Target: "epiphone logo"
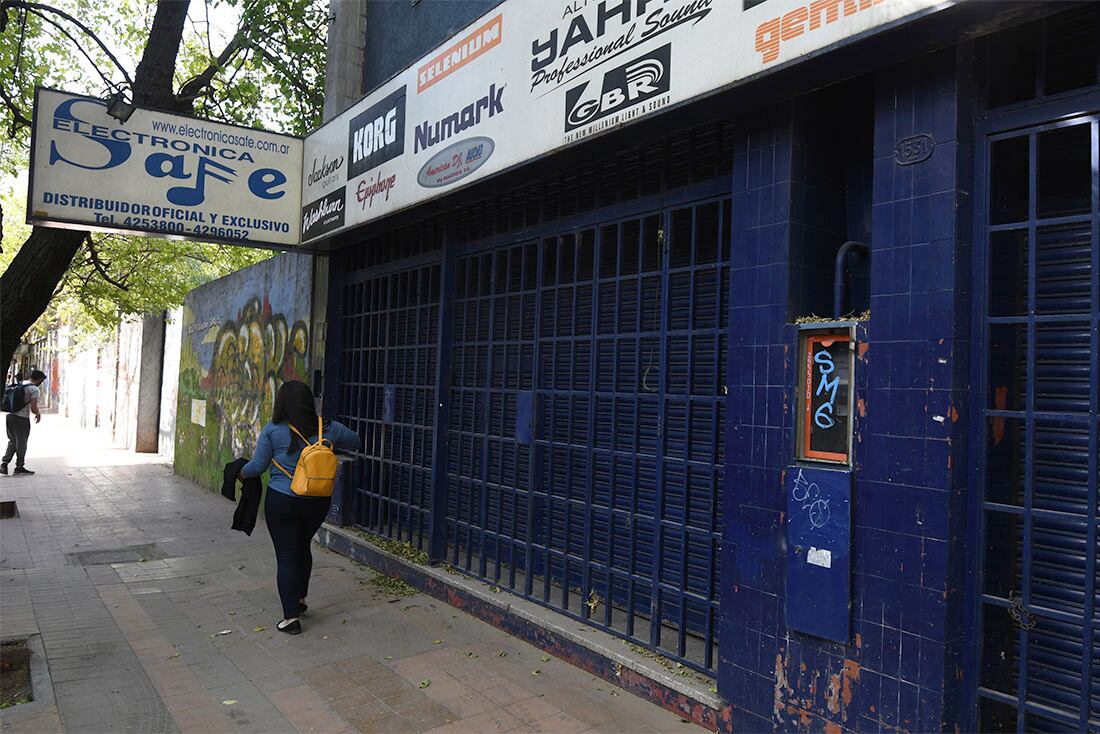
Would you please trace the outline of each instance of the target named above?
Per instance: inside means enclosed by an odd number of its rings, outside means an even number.
[[[323,179],[328,177],[334,173],[343,166],[344,161],[344,157],[339,157],[331,161],[327,161],[327,156],[324,156],[318,169],[318,162],[314,157],[311,167],[311,171],[307,179],[307,185],[312,186]]]

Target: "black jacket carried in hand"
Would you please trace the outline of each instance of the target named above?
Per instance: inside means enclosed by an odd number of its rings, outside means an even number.
[[[259,477],[242,479],[242,493],[233,517],[232,529],[244,532],[250,536],[256,524],[262,493],[262,484]],[[229,499],[235,499],[235,484],[242,468],[248,463],[247,459],[240,458],[224,466],[222,494]]]

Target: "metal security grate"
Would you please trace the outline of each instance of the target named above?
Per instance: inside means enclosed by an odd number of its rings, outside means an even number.
[[[338,349],[327,364],[340,374],[329,388],[343,418],[365,438],[364,454],[348,466],[345,514],[366,531],[408,541],[460,569],[649,647],[704,672],[716,669],[718,559],[727,314],[732,125],[729,121],[682,129],[665,138],[637,140],[597,161],[575,160],[536,177],[499,179],[476,201],[427,210],[413,222],[337,253],[333,265]]]
[[[461,569],[658,650],[701,670],[715,669],[720,501],[722,478],[730,202],[725,198],[586,228],[459,259],[456,270],[449,453],[447,529],[451,562]]]
[[[439,316],[440,265],[429,264],[370,277],[348,278],[343,285],[343,337],[341,394],[342,418],[364,439],[364,453],[346,468],[353,519],[357,525],[387,537],[411,541],[416,548],[426,548],[431,497]]]
[[[988,158],[989,195],[981,257],[988,263],[984,288],[985,398],[981,422],[982,540],[980,593],[976,618],[982,642],[978,703],[978,728],[982,731],[1100,731],[1100,560],[1100,517],[1097,510],[1100,398],[1100,283],[1100,211],[1097,161],[1100,156],[1100,115],[1093,114],[991,136],[983,151]]]

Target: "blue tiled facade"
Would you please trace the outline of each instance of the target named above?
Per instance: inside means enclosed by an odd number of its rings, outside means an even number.
[[[963,555],[969,284],[968,187],[970,149],[968,119],[960,106],[969,72],[951,49],[879,72],[874,79],[870,318],[858,324],[853,509],[852,639],[846,646],[789,631],[785,623],[784,471],[794,457],[795,356],[798,340],[790,306],[799,302],[797,271],[811,261],[813,248],[846,235],[819,210],[844,205],[817,181],[821,142],[812,133],[821,111],[809,100],[782,104],[744,124],[735,157],[729,372],[724,570],[719,691],[731,705],[732,730],[939,730],[953,725],[957,703],[945,698],[945,680],[954,681],[961,654],[962,569],[948,561]],[[931,158],[914,165],[900,166],[893,157],[897,141],[919,133],[931,134],[936,144]]]
[[[992,140],[1074,117],[1100,118],[1100,66],[1088,81],[1087,54],[1060,53],[1072,43],[1037,41],[1039,28],[1084,46],[1086,21],[1100,27],[1096,3],[1076,15],[1037,4],[993,21],[976,2],[959,8],[818,56],[789,69],[642,120],[372,225],[341,253],[351,275],[333,268],[331,313],[345,307],[349,333],[382,365],[405,350],[438,347],[438,362],[418,372],[414,406],[438,406],[404,428],[434,431],[433,460],[414,467],[424,484],[416,498],[396,502],[428,521],[431,556],[482,580],[528,552],[511,570],[538,569],[534,554],[561,542],[540,582],[525,590],[513,575],[507,589],[717,679],[720,707],[699,704],[695,722],[729,731],[966,731],[978,721],[1008,730],[1032,728],[1029,672],[1018,658],[1000,658],[1007,685],[979,688],[983,603],[1017,619],[1000,630],[1031,629],[1019,587],[982,599],[988,479],[972,452],[984,451],[979,391],[986,380],[979,355],[990,354],[979,282],[987,269],[985,160]],[[803,634],[788,616],[788,473],[796,463],[800,329],[840,313],[855,337],[850,484],[850,636],[839,642]],[[584,441],[568,435],[571,474],[554,476],[520,449],[526,479],[498,481],[492,492],[522,488],[571,508],[557,531],[552,509],[544,538],[488,526],[489,510],[513,521],[523,508],[488,493],[463,517],[447,472],[475,448],[486,471],[506,462],[482,447],[511,442],[513,405],[534,405],[556,392],[576,401],[527,427],[546,446],[551,424],[584,426]],[[471,367],[485,356],[469,357],[459,378],[452,350],[486,347],[471,336],[459,345],[457,313],[485,313],[516,296],[495,273],[521,262],[526,273],[520,300],[540,325],[521,363],[552,374],[517,387]],[[693,472],[705,457],[707,485],[695,495],[666,478],[673,401],[660,408],[674,366],[694,363],[718,378],[684,400],[725,406],[699,422]],[[1091,337],[1075,333],[1068,358],[1056,342],[1050,354],[1069,365],[1042,389],[1092,403],[1076,420],[1079,444],[1052,440],[1053,454],[1077,446],[1050,476],[1072,463],[1093,478],[1078,481],[1096,516],[1098,429],[1082,440],[1084,420],[1096,420],[1100,360],[1085,364],[1081,343],[1100,353],[1094,314]],[[419,40],[390,32],[442,4],[374,4],[374,35],[397,45],[406,64],[425,38],[435,43],[500,0],[450,3]],[[1043,101],[1040,60],[1023,81],[1025,95],[994,104],[989,70],[999,43],[1016,55],[1027,33],[1035,60],[1051,59],[1068,69]],[[1067,698],[1059,722],[1073,722],[1074,666],[1095,690],[1100,661],[1058,648],[1069,638],[1063,629],[1035,638],[1058,664],[1035,675],[1035,691]],[[1093,239],[1060,243],[1051,283],[1079,298],[1099,268],[1094,164],[1089,219]],[[676,252],[677,224],[687,222],[717,243],[717,296],[696,308],[697,281],[679,277],[694,256]],[[439,330],[397,344],[365,341],[375,311],[440,309]],[[714,341],[664,341],[678,303],[717,318]],[[646,365],[615,383],[613,408],[574,366],[628,371],[634,343],[649,344]],[[491,435],[472,417],[458,421],[454,385],[477,391],[484,411],[504,394],[504,419]],[[405,536],[362,524],[366,506],[395,500],[366,480],[336,503],[351,524],[404,540]],[[361,388],[391,388],[392,372],[348,380],[349,417],[377,426],[394,420],[362,408]],[[863,243],[870,258],[852,257],[848,299],[834,308],[834,263],[843,242]],[[615,434],[645,437],[616,452],[613,472],[581,451],[586,440],[597,448],[609,424]],[[423,293],[423,302],[363,306],[363,283]],[[562,338],[547,315],[554,298],[571,300],[586,329]],[[397,69],[381,39],[365,61],[369,88]],[[341,330],[333,329],[325,381],[333,401],[340,387]],[[649,681],[633,688],[680,712],[696,704]],[[999,549],[1003,574],[1025,567],[1022,532]],[[379,448],[370,459],[398,473],[409,469],[408,455]],[[554,281],[558,261],[587,263],[594,252],[599,268],[577,267],[576,280]],[[615,614],[602,615],[550,592],[552,584]],[[1089,571],[1072,591],[1100,606]],[[1079,512],[1050,532],[1060,535],[1093,521]],[[606,679],[623,683],[609,659],[589,661]],[[615,360],[599,322],[617,323]],[[470,471],[458,477],[459,494],[485,478]],[[902,142],[928,141],[920,155],[907,157]],[[486,527],[502,539],[470,550]],[[563,359],[565,341],[581,345],[583,358]],[[614,484],[614,508],[600,506],[599,492]],[[596,537],[613,549],[603,561],[593,551]],[[1095,625],[1080,633],[1081,650],[1091,647]],[[587,571],[554,570],[558,556]],[[635,240],[651,263],[633,266]],[[1070,568],[1095,568],[1100,550]],[[1033,159],[1022,191],[1039,179]],[[1095,721],[1095,710],[1081,705],[1080,721]],[[1088,88],[1088,105],[1066,92]],[[460,311],[453,292],[467,278]],[[698,543],[683,542],[694,521]],[[1028,633],[1017,643],[1026,664]],[[1070,311],[1079,332],[1086,316]],[[996,226],[1025,228],[1018,218]],[[594,423],[604,410],[614,423]]]

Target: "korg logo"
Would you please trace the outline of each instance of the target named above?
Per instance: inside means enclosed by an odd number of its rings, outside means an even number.
[[[406,87],[402,87],[356,116],[350,121],[348,135],[348,178],[352,179],[402,154],[404,150]]]
[[[601,93],[585,95],[590,82],[586,82],[566,92],[565,133],[615,114],[647,100],[669,92],[670,84],[670,54],[671,44],[666,44],[626,64],[604,73]]]

